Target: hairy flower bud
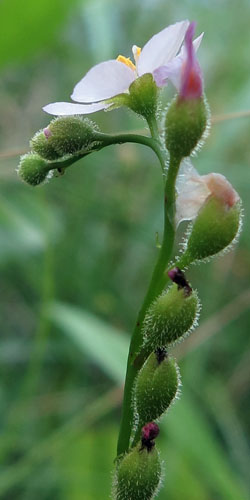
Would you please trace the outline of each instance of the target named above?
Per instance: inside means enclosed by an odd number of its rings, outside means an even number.
[[[115,500],[150,500],[154,498],[157,492],[161,477],[161,465],[158,452],[155,446],[145,447],[138,443],[138,445],[125,455],[118,465],[115,479],[114,494]]]
[[[144,324],[144,343],[155,349],[169,345],[174,343],[189,331],[196,321],[199,309],[199,304],[197,295],[195,291],[188,293],[185,288],[178,288],[177,284],[173,284],[154,301],[149,308],[145,317]]]
[[[18,168],[18,173],[22,180],[31,185],[34,186],[41,184],[46,178],[50,170],[49,163],[47,162],[38,155],[34,153],[29,153],[22,156]]]
[[[129,88],[129,94],[127,97],[127,104],[132,110],[138,114],[143,116],[148,119],[155,115],[157,108],[157,93],[158,93],[156,84],[151,73],[146,73],[132,83]]]
[[[31,140],[30,142],[30,146],[33,151],[43,158],[50,161],[57,160],[60,156],[54,149],[51,143],[48,139],[45,131],[49,129],[45,129],[37,132]]]
[[[202,260],[208,257],[216,254],[226,248],[233,241],[237,234],[240,226],[241,209],[239,200],[231,206],[227,205],[221,198],[211,195],[200,210],[197,217],[194,222],[191,232],[187,241],[185,254],[184,252],[181,260],[188,263],[198,260]]]
[[[170,153],[176,157],[181,158],[189,156],[195,148],[201,139],[206,129],[208,114],[207,107],[202,97],[195,99],[183,99],[177,96],[173,101],[167,111],[165,124],[166,126],[166,146]]]
[[[166,411],[173,401],[177,393],[179,382],[179,375],[177,366],[175,360],[167,355],[164,350],[159,350],[152,353],[144,364],[138,375],[135,388],[135,401],[140,423],[145,423],[159,418]]]
[[[53,120],[46,129],[44,133],[49,146],[51,148],[61,157],[68,154],[74,154],[82,150],[89,149],[96,140],[97,126],[96,124],[87,118],[83,119],[78,116],[72,116],[68,117],[59,117]]]
[[[174,81],[179,93],[168,109],[166,117],[166,146],[170,153],[176,157],[181,158],[189,156],[198,144],[205,132],[208,118],[208,110],[203,97],[203,86],[202,73],[196,55],[196,51],[199,45],[202,35],[193,42],[193,37],[195,29],[195,23],[191,22],[185,36],[185,46],[178,59],[174,67],[168,69],[170,80],[175,75]]]

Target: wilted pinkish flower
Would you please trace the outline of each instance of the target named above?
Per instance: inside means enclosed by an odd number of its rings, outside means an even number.
[[[212,173],[200,176],[189,160],[184,160],[181,165],[176,184],[177,195],[176,202],[176,216],[175,218],[177,226],[182,220],[193,220],[197,215],[200,209],[209,197],[213,196],[222,201],[228,209],[235,205],[240,200],[239,196],[225,176],[217,173]]]
[[[142,448],[146,447],[149,452],[155,445],[154,439],[155,440],[159,433],[159,426],[154,422],[150,422],[143,426],[141,434],[141,442]]]
[[[181,46],[189,25],[189,21],[185,20],[176,23],[167,27],[152,37],[145,45],[142,49],[134,45],[132,49],[135,65],[130,59],[120,55],[116,60],[109,60],[98,64],[91,68],[79,83],[75,87],[72,96],[72,100],[82,104],[78,104],[63,102],[52,103],[43,108],[47,113],[55,115],[64,115],[87,114],[106,109],[112,104],[105,102],[122,93],[128,93],[131,83],[139,77],[147,73],[151,73],[155,77],[155,72],[166,66],[172,61],[178,58],[177,54]],[[157,77],[155,79],[157,85]]]
[[[181,98],[187,99],[200,98],[203,92],[203,87],[201,70],[196,56],[196,52],[199,47],[203,37],[203,33],[193,41],[193,37],[195,28],[195,24],[193,21],[189,26],[185,36],[185,43],[181,50],[180,54],[166,65],[159,68],[154,71],[154,77],[158,86],[164,86],[169,78],[178,91]]]

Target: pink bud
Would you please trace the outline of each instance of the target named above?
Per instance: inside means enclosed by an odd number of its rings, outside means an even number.
[[[180,90],[180,97],[184,99],[197,99],[201,97],[203,92],[202,74],[195,52],[193,45],[193,37],[195,29],[195,24],[193,21],[189,26],[185,36],[186,60],[182,67],[181,81]]]
[[[168,273],[167,273],[170,279],[174,282],[175,279],[177,274],[178,274],[179,268],[176,267],[168,271]]]
[[[44,128],[43,131],[46,138],[47,140],[52,134],[51,130],[47,127],[48,128]]]

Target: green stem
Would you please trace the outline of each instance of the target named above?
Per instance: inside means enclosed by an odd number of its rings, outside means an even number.
[[[96,133],[96,141],[99,141],[90,151],[80,152],[64,160],[58,160],[54,162],[50,162],[48,166],[50,170],[55,169],[63,169],[68,167],[72,165],[84,157],[93,152],[97,152],[108,146],[117,144],[132,143],[141,144],[151,148],[157,156],[162,166],[164,165],[164,161],[162,157],[162,153],[159,142],[156,139],[137,134],[126,133],[120,134],[112,134]]]
[[[147,121],[150,131],[152,138],[158,140],[159,134],[158,125],[155,117],[154,115],[147,119]]]
[[[134,330],[132,336],[128,358],[126,379],[125,382],[123,407],[121,424],[117,450],[118,455],[122,454],[128,450],[134,421],[134,410],[132,397],[134,381],[140,369],[150,353],[147,349],[143,348],[143,334],[142,327],[146,312],[149,306],[153,301],[162,291],[166,283],[167,278],[165,274],[166,267],[171,257],[172,253],[175,235],[175,226],[174,222],[175,210],[175,183],[180,163],[180,158],[170,158],[170,163],[165,184],[164,197],[164,232],[162,245],[143,304],[139,312]]]
[[[142,328],[144,317],[149,306],[152,302],[162,291],[166,283],[167,278],[165,274],[166,267],[171,257],[174,242],[175,232],[174,216],[175,214],[175,183],[180,162],[180,158],[170,158],[170,162],[165,183],[164,194],[164,228],[163,241],[147,293],[137,319],[135,328],[132,336],[128,359],[126,380],[125,383],[123,409],[121,426],[118,444],[118,455],[128,450],[129,446],[134,418],[134,411],[132,401],[132,391],[135,378],[138,372],[150,353],[143,347],[143,335]],[[148,122],[152,137],[148,137],[136,134],[124,133],[126,134],[110,134],[96,133],[96,141],[99,141],[89,152],[83,151],[65,160],[52,162],[48,165],[50,169],[66,168],[85,156],[91,152],[98,151],[109,145],[128,143],[126,142],[141,144],[151,148],[157,156],[160,162],[164,176],[165,174],[165,160],[164,153],[161,148],[157,124],[154,117]]]

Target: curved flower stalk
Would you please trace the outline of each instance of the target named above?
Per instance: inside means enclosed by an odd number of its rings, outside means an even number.
[[[71,98],[79,103],[55,103],[45,106],[44,110],[49,114],[62,115],[83,115],[124,105],[128,106],[146,119],[152,136],[139,135],[128,133],[110,134],[102,133],[94,122],[80,116],[60,116],[52,120],[46,128],[38,132],[31,141],[31,152],[21,158],[18,173],[28,185],[37,186],[50,177],[53,171],[61,174],[79,160],[110,145],[132,142],[150,147],[158,158],[163,174],[163,199],[164,221],[162,240],[157,259],[145,297],[137,317],[132,335],[128,357],[120,431],[117,448],[116,470],[113,495],[115,500],[150,500],[156,497],[162,480],[162,466],[154,441],[160,431],[156,422],[164,416],[179,394],[180,382],[178,365],[168,352],[175,343],[183,340],[196,327],[200,304],[197,291],[193,289],[183,271],[195,261],[203,261],[229,247],[239,231],[241,210],[239,195],[223,175],[215,173],[200,176],[188,158],[197,147],[207,127],[208,114],[203,92],[203,76],[196,56],[203,34],[193,41],[195,25],[185,20],[169,26],[151,38],[142,49],[133,46],[134,63],[128,58],[119,55],[117,60],[106,61],[93,67],[76,86]],[[165,113],[165,145],[160,139],[156,118],[159,89],[169,81],[177,88],[177,94]],[[180,248],[180,256],[174,267],[170,268],[177,228],[184,219],[191,221],[184,249]],[[169,164],[167,170],[165,160],[169,155]],[[170,279],[172,284],[165,288]]]
[[[174,24],[167,27],[152,37],[141,49],[133,44],[132,51],[134,58],[134,64],[130,59],[120,55],[116,60],[109,60],[98,64],[91,68],[75,87],[71,96],[72,100],[82,104],[78,104],[63,102],[58,102],[49,104],[42,109],[48,113],[54,115],[89,114],[101,110],[107,110],[111,105],[115,98],[121,94],[128,93],[130,85],[137,79],[146,74],[152,74],[157,86],[160,87],[167,84],[168,77],[174,81],[179,79],[178,75],[181,63],[185,57],[185,50],[182,49],[179,55],[177,55],[189,26],[189,22],[186,20]],[[195,49],[197,50],[201,42],[203,35],[200,35],[194,42]],[[167,69],[172,67],[172,72]],[[164,78],[158,76],[164,74]]]

